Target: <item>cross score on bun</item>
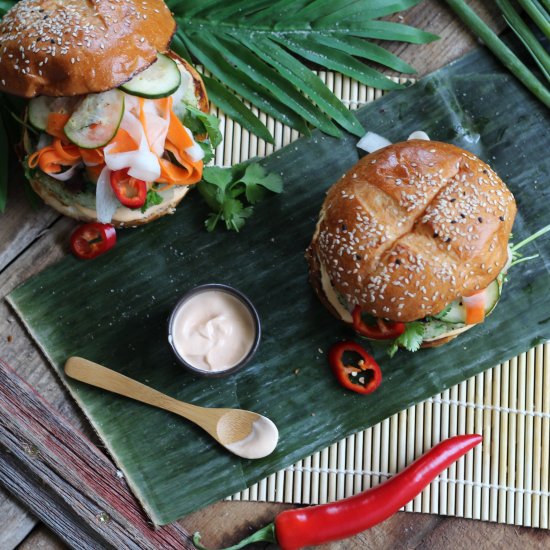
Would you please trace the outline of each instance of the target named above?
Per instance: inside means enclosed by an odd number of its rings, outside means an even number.
[[[508,242],[516,211],[515,198],[494,171],[473,154],[452,145],[433,141],[411,140],[382,148],[364,157],[329,190],[323,204],[315,233],[306,254],[310,268],[310,280],[320,299],[336,317],[347,323],[371,329],[374,338],[383,339],[389,335],[396,343],[414,350],[421,346],[434,346],[447,342],[484,319],[493,309],[499,298],[509,255]]]
[[[171,212],[193,184],[201,179],[205,152],[211,154],[216,123],[208,113],[209,105],[204,86],[198,73],[184,60],[168,49],[176,24],[167,6],[161,0],[74,0],[67,2],[52,0],[21,0],[5,15],[0,24],[0,91],[29,98],[26,119],[33,131],[25,131],[24,139],[26,174],[33,188],[49,204],[64,214],[85,221],[98,220],[116,225],[139,225]]]

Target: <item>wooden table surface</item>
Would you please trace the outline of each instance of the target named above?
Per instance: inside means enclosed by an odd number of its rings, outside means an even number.
[[[20,186],[11,185],[7,210],[0,217],[0,358],[52,405],[56,412],[88,436],[100,450],[98,455],[110,467],[101,450],[101,444],[92,433],[83,416],[64,390],[43,356],[3,298],[21,283],[68,253],[68,237],[75,223],[44,206],[33,209],[26,199]],[[336,550],[414,548],[446,549],[451,548],[550,548],[550,532],[540,530],[423,514],[399,513],[385,523],[346,541],[326,545],[321,548]],[[38,499],[34,493],[38,489],[33,477],[23,466],[17,475],[11,472],[0,474],[0,479],[18,498],[0,486],[0,550],[9,550],[16,547],[26,550],[63,548],[73,520],[64,520],[55,510],[63,508],[58,496],[46,505],[47,491]],[[426,0],[414,8],[393,18],[425,29],[441,36],[441,40],[422,46],[399,44],[390,45],[391,49],[417,68],[420,76],[428,73],[459,57],[477,44],[442,1]],[[289,505],[249,502],[220,502],[182,519],[174,533],[202,531],[204,543],[213,548],[233,544],[247,534],[273,520],[276,514]],[[484,7],[485,2],[476,0],[469,3],[495,28],[500,30],[502,25],[493,8]],[[0,440],[0,462],[7,463],[14,453]],[[0,407],[0,429],[8,420]],[[44,522],[39,521],[31,514],[32,509],[43,518]],[[256,548],[275,548],[271,545],[260,544]],[[95,519],[101,523],[105,518],[98,514]],[[27,455],[33,455],[32,449],[26,447]],[[169,542],[159,547],[172,547]]]

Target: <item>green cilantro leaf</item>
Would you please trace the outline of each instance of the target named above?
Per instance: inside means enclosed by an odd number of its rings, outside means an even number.
[[[231,183],[233,179],[232,175],[231,170],[226,169],[218,166],[213,166],[211,167],[205,167],[203,171],[203,180],[213,184],[220,188],[221,190],[225,190],[227,186]]]
[[[280,193],[283,187],[281,178],[277,174],[268,173],[263,166],[252,160],[229,168],[223,168],[215,166],[204,168],[203,179],[198,185],[199,192],[213,212],[208,217],[204,224],[208,231],[213,231],[220,220],[224,221],[228,230],[239,231],[252,214],[252,206],[262,199],[268,191]]]
[[[540,229],[519,243],[509,243],[509,249],[512,255],[512,261],[508,267],[508,271],[512,267],[520,263],[534,259],[539,257],[539,254],[537,254],[525,257],[517,251],[521,248],[537,239],[546,233],[550,231],[550,224]],[[512,239],[512,234],[509,238]]]
[[[228,230],[234,230],[238,232],[243,226],[246,219],[252,215],[252,207],[245,207],[241,201],[233,199],[229,199],[224,202],[223,209],[223,216]]]
[[[399,337],[395,339],[393,343],[387,351],[391,358],[397,351],[400,346],[412,352],[416,352],[420,347],[422,343],[425,330],[424,324],[418,321],[406,323],[405,330]]]
[[[247,200],[252,204],[259,202],[266,194],[266,190],[260,185],[253,183],[249,183],[246,187],[245,191]]]
[[[262,165],[256,163],[252,163],[247,166],[243,175],[239,181],[245,184],[246,188],[245,192],[248,200],[252,205],[262,199],[265,194],[264,188],[275,193],[280,193],[282,190],[282,179],[277,175],[273,173],[268,173]]]
[[[208,164],[214,157],[215,153],[211,143],[208,141],[198,141],[197,143],[202,150],[203,150],[204,156],[202,160],[204,165]]]
[[[161,204],[163,200],[162,196],[153,189],[148,189],[145,202],[141,208],[141,212],[143,213],[149,208],[153,206]]]
[[[451,302],[440,312],[432,316],[436,319],[443,319],[451,309],[453,305],[453,302]]]
[[[217,147],[222,142],[222,134],[219,128],[219,120],[216,116],[209,114],[189,105],[185,105],[187,110],[183,118],[183,124],[195,135],[200,135],[206,133],[213,148]]]

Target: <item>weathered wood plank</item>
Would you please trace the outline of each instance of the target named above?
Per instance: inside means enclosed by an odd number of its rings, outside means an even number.
[[[16,502],[4,489],[0,487],[0,548],[3,550],[10,550],[18,546],[27,536],[37,522],[36,518],[29,513],[26,507]]]
[[[42,524],[39,524],[18,548],[18,550],[66,550],[67,547],[50,531]]]
[[[6,364],[0,361],[0,482],[19,498],[23,499],[35,515],[49,525],[58,536],[72,547],[85,549],[94,548],[193,548],[185,530],[176,524],[154,531],[123,478],[117,476],[117,470],[107,457],[50,406]]]
[[[10,198],[6,212],[0,216],[2,228],[0,242],[0,356],[5,360],[26,380],[64,415],[73,419],[73,423],[93,438],[90,427],[82,418],[77,407],[63,390],[60,381],[47,364],[39,349],[32,342],[22,324],[2,298],[26,279],[60,258],[67,253],[67,241],[74,222],[68,219],[62,219],[52,210],[45,206],[36,211],[32,208],[21,190],[14,192],[10,191]],[[11,494],[1,490],[0,495],[0,548],[8,550],[15,547],[34,527],[37,521]]]
[[[9,189],[7,207],[4,213],[0,214],[0,224],[2,228],[0,243],[0,272],[22,252],[46,231],[54,222],[60,218],[59,214],[44,204],[34,208],[24,195],[23,186],[21,179],[23,175],[19,174],[11,180]]]

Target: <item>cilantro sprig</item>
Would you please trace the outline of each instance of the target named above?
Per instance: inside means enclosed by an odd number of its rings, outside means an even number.
[[[423,323],[418,321],[406,323],[405,331],[398,337],[394,341],[388,349],[388,353],[390,357],[393,357],[399,348],[402,347],[412,352],[416,352],[421,346],[424,337],[425,327]]]
[[[208,231],[213,231],[220,221],[224,221],[228,230],[239,231],[253,212],[253,205],[263,199],[267,192],[278,193],[282,192],[283,187],[282,180],[277,174],[267,172],[263,166],[253,161],[235,165],[231,168],[211,167],[204,168],[203,178],[198,185],[198,190],[209,206],[212,211],[204,223]]]
[[[149,208],[161,204],[163,200],[162,196],[154,189],[148,189],[145,202],[141,208],[141,212],[143,213]]]
[[[215,116],[204,112],[190,105],[186,105],[182,121],[184,125],[195,135],[203,135],[207,136],[207,140],[197,142],[203,150],[205,155],[202,160],[206,165],[214,156],[214,150],[222,142],[222,134],[219,128],[219,119]]]
[[[520,263],[534,259],[539,257],[539,254],[537,254],[525,257],[517,251],[521,248],[537,239],[546,233],[550,231],[550,224],[545,226],[530,236],[518,243],[510,244],[510,251],[512,255],[512,261],[508,267],[508,269]]]

